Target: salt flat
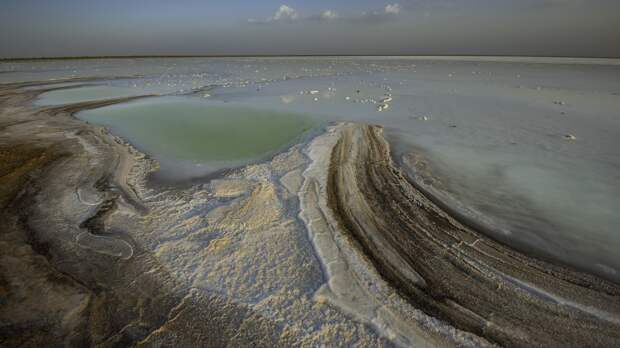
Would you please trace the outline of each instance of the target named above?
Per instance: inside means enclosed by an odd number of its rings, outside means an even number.
[[[37,283],[55,295],[74,298],[57,309],[44,301],[12,302],[7,320],[33,328],[32,341],[45,336],[46,328],[33,325],[33,308],[50,319],[62,339],[149,344],[200,344],[200,332],[220,334],[223,341],[241,344],[253,334],[265,345],[417,345],[558,344],[545,325],[532,325],[528,317],[544,306],[555,321],[560,313],[588,320],[596,333],[559,321],[567,340],[600,344],[617,341],[620,236],[616,232],[620,169],[617,149],[620,129],[620,70],[616,61],[488,58],[327,57],[321,58],[223,58],[139,59],[2,63],[2,144],[9,175],[3,176],[3,187],[27,185],[33,190],[3,190],[5,211],[3,243],[12,251],[2,259],[27,271],[5,271],[11,296],[26,296]],[[24,276],[30,272],[67,275],[63,287]],[[80,326],[88,317],[99,322],[120,312],[125,320],[96,329]],[[143,302],[152,297],[161,312]],[[213,311],[224,313],[215,320],[206,320]],[[17,157],[19,146],[32,149]],[[501,287],[504,297],[487,289]],[[35,263],[36,255],[44,255],[44,264]],[[182,333],[189,326],[197,335]],[[70,339],[64,331],[76,330]]]

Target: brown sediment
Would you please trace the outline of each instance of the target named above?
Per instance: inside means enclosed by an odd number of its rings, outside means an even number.
[[[607,347],[620,345],[620,286],[593,276],[544,262],[514,251],[463,225],[448,215],[412,185],[392,163],[387,142],[383,138],[379,126],[346,125],[332,153],[327,186],[329,205],[337,219],[340,229],[347,234],[387,281],[415,307],[460,329],[471,332],[503,346],[540,347],[590,346]]]
[[[39,81],[41,80],[33,81],[14,82],[8,83],[0,84],[0,91],[24,92],[19,90],[19,89],[27,87],[45,86],[48,85],[52,86],[56,84],[60,84],[78,82],[90,82],[110,80],[118,80],[136,78],[142,77],[142,75],[129,75],[127,76],[102,76],[78,77],[62,78],[47,80]],[[67,88],[71,88],[75,86],[67,86]]]
[[[0,209],[5,209],[16,196],[21,188],[28,180],[31,174],[42,168],[47,164],[57,159],[60,155],[54,152],[53,149],[38,147],[26,144],[13,144],[5,146],[0,146]]]
[[[92,222],[107,211],[108,205],[102,203],[86,216],[81,206],[61,203],[64,197],[73,197],[77,187],[91,185],[113,204],[125,189],[124,178],[114,172],[119,162],[130,161],[124,151],[115,153],[113,138],[100,135],[90,126],[73,118],[71,114],[85,108],[124,102],[123,98],[56,108],[46,111],[30,107],[26,104],[39,94],[54,88],[22,91],[22,87],[36,83],[1,85],[0,154],[0,275],[0,291],[3,295],[0,304],[0,346],[79,346],[138,341],[164,322],[162,315],[174,305],[175,297],[157,298],[163,285],[159,282],[150,286],[146,281],[140,292],[126,288],[115,288],[114,284],[128,284],[147,270],[158,266],[152,260],[135,262],[131,260],[120,262],[109,256],[82,255],[73,235],[80,231],[79,221]],[[103,164],[90,159],[98,154],[87,152],[74,135],[81,132],[85,139],[100,144]],[[157,311],[146,310],[139,304],[144,296],[151,296],[161,309]],[[103,229],[104,222],[97,220],[98,226],[84,226],[96,232],[94,227]]]
[[[124,258],[83,248],[76,239],[81,233],[106,234],[110,239],[131,240],[136,235],[127,230],[109,227],[113,222],[117,225],[139,226],[146,209],[128,179],[141,155],[132,153],[128,145],[99,127],[95,127],[72,117],[73,112],[124,102],[147,96],[122,98],[45,108],[32,107],[27,103],[40,94],[51,89],[21,90],[27,86],[91,79],[73,79],[62,81],[48,81],[0,85],[0,347],[120,346],[178,344],[180,330],[191,330],[193,334],[182,337],[185,345],[215,346],[221,344],[249,345],[254,339],[261,346],[286,346],[278,336],[268,334],[277,330],[273,323],[249,309],[215,294],[191,292],[184,281],[176,279],[154,256],[134,245],[140,254]],[[81,201],[79,189],[98,193],[102,201],[87,205]],[[246,323],[244,316],[254,318]]]

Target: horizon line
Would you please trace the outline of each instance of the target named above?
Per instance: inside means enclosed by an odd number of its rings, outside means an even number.
[[[620,59],[620,57],[604,56],[556,56],[542,55],[538,56],[526,55],[484,55],[462,54],[446,54],[440,55],[422,54],[418,55],[412,54],[391,55],[379,54],[235,54],[207,55],[199,54],[197,55],[113,55],[91,56],[50,56],[28,57],[0,57],[0,62],[17,61],[67,60],[114,59],[134,59],[157,58],[279,58],[312,57],[418,57],[422,58],[429,57],[450,57],[455,58],[459,57],[470,58],[476,57],[493,58],[553,58],[576,59]]]

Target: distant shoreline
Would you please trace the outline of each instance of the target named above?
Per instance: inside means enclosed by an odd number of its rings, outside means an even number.
[[[0,62],[48,61],[65,60],[88,60],[111,59],[145,59],[168,58],[258,58],[339,58],[343,57],[348,58],[398,58],[421,59],[448,60],[469,60],[473,59],[485,61],[515,61],[534,62],[538,60],[550,59],[571,62],[586,61],[590,62],[613,63],[620,64],[620,57],[576,57],[554,56],[523,56],[501,55],[352,55],[308,55],[301,54],[297,55],[132,55],[88,56],[32,57],[0,58]]]

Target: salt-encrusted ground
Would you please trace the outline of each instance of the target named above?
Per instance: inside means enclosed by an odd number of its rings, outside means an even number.
[[[183,187],[159,186],[148,181],[148,175],[157,169],[157,163],[106,130],[72,118],[76,111],[130,100],[125,98],[41,108],[29,104],[33,97],[53,87],[25,90],[33,84],[0,86],[0,209],[0,323],[0,343],[4,346],[368,346],[510,346],[583,344],[603,347],[620,341],[620,289],[614,283],[533,259],[504,247],[453,219],[407,180],[393,164],[380,128],[348,123],[336,124],[307,144],[298,145],[266,162],[241,168],[220,178]]]
[[[5,346],[32,346],[45,342],[51,346],[74,345],[114,346],[139,344],[143,345],[210,346],[231,345],[286,346],[347,345],[370,346],[391,344],[367,324],[354,319],[326,301],[315,300],[315,294],[327,280],[299,214],[298,192],[303,180],[302,173],[310,162],[300,145],[266,163],[246,167],[228,176],[184,189],[152,187],[147,186],[146,176],[157,165],[122,140],[107,133],[104,129],[86,124],[71,117],[72,108],[38,109],[27,106],[28,99],[38,93],[22,94],[12,87],[2,90],[2,168],[9,173],[2,176],[3,198],[0,267],[3,295],[0,336]]]

